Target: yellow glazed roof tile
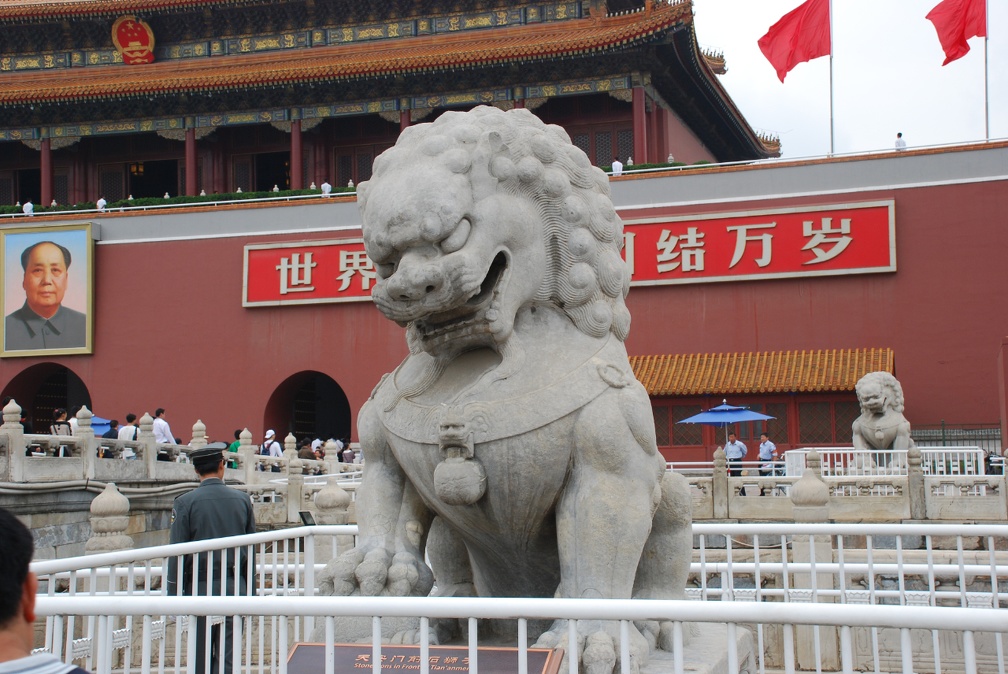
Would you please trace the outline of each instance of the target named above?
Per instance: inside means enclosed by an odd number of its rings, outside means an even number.
[[[856,383],[864,374],[873,371],[894,372],[894,356],[891,348],[862,348],[801,351],[701,354],[676,354],[636,356],[630,358],[632,369],[651,396],[675,396],[852,391]]]

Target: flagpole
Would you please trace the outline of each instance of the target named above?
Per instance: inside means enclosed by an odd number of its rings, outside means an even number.
[[[828,7],[828,11],[830,38],[829,68],[830,72],[829,84],[830,88],[830,155],[835,155],[834,138],[834,89],[833,66],[833,33],[832,28],[833,24],[832,17],[832,0],[829,0]]]
[[[990,141],[989,120],[989,76],[988,53],[989,27],[989,0],[985,0],[984,31],[984,86],[985,108],[985,139]]]

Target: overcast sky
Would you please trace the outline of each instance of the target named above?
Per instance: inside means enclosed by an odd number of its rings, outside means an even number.
[[[892,148],[897,131],[902,131],[909,147],[984,140],[984,39],[972,38],[968,55],[943,67],[944,56],[932,24],[924,17],[939,0],[833,0],[833,94],[835,151],[839,154]],[[697,38],[702,47],[725,53],[728,71],[720,80],[754,129],[781,137],[783,156],[791,158],[827,154],[830,149],[830,59],[825,57],[795,66],[782,84],[756,44],[771,25],[803,0],[693,0]],[[1008,138],[1008,1],[989,0],[988,35],[990,138]]]

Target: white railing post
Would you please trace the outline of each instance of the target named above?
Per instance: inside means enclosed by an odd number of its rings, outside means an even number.
[[[154,437],[153,430],[153,418],[146,411],[139,420],[139,427],[138,442],[142,448],[142,459],[145,464],[148,477],[153,478],[156,476],[156,463],[158,459],[158,455],[157,444]]]
[[[6,447],[8,458],[8,479],[12,482],[27,482],[25,454],[27,448],[24,432],[20,419],[22,408],[12,399],[3,409],[3,423],[0,427],[0,433],[7,435]]]
[[[86,406],[82,406],[76,415],[78,422],[78,428],[74,436],[80,440],[80,448],[83,477],[89,479],[95,479],[97,456],[97,445],[94,432],[91,425],[93,414]]]

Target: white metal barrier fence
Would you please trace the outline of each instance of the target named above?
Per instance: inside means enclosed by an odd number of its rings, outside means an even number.
[[[481,639],[476,619],[518,618],[514,640],[524,650],[529,619],[621,620],[622,649],[628,649],[629,621],[669,620],[677,640],[690,635],[689,623],[727,624],[725,635],[733,643],[744,627],[751,631],[758,670],[953,672],[1006,672],[1003,635],[1008,629],[1008,615],[994,609],[1005,606],[1008,590],[999,587],[1008,577],[1008,525],[698,524],[694,526],[694,555],[687,597],[706,601],[515,600],[404,598],[314,597],[318,571],[327,559],[352,545],[355,526],[309,527],[217,540],[33,563],[42,583],[38,612],[47,619],[42,648],[102,674],[115,670],[142,674],[187,671],[196,660],[196,630],[188,629],[200,616],[205,639],[213,636],[215,626],[230,620],[235,634],[233,657],[249,672],[285,672],[286,655],[292,643],[309,640],[319,618],[326,645],[339,641],[332,615],[369,618],[380,635],[381,618],[418,616],[422,648],[429,648],[429,620],[441,617],[465,618],[473,650]],[[258,596],[165,597],[166,558],[216,550],[245,549],[246,567]],[[678,649],[670,669],[683,672],[683,649]],[[376,637],[373,646],[376,657],[382,644]],[[215,630],[222,646],[224,630]]]

